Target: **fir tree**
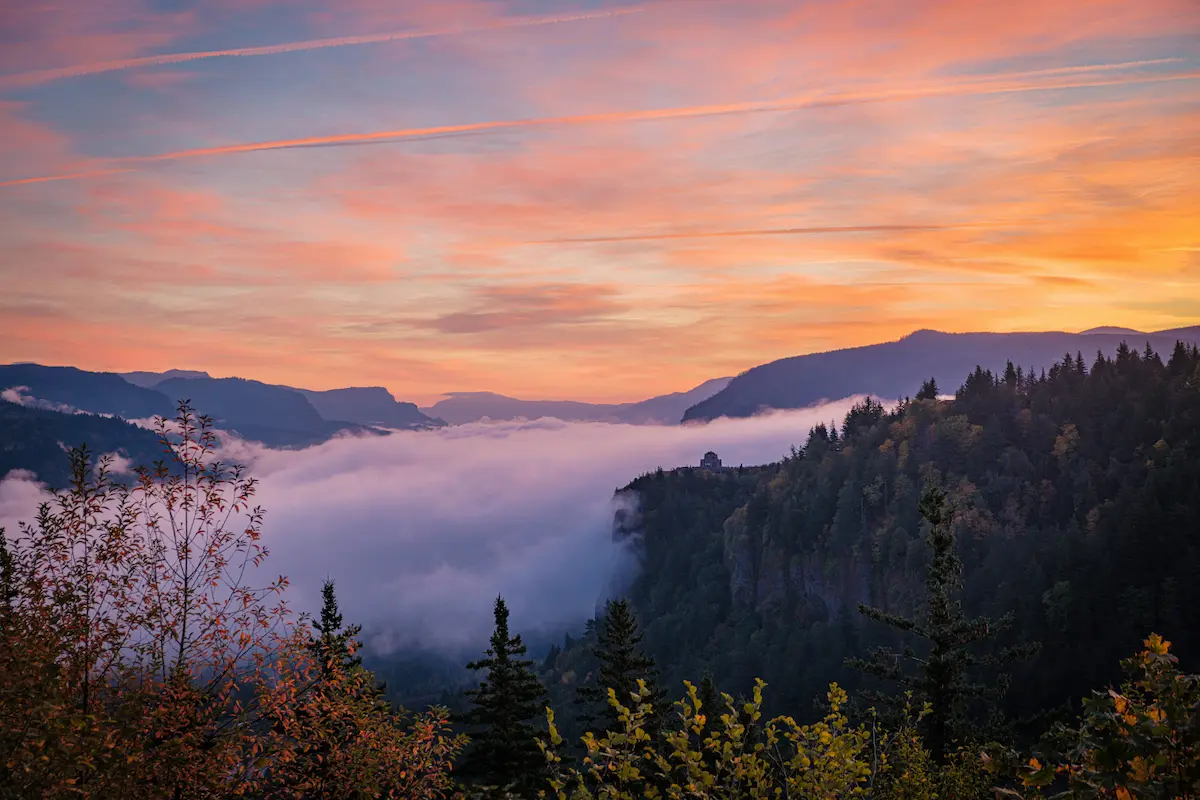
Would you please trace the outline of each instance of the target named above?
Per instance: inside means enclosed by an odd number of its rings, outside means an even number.
[[[1010,359],[1007,363],[1004,375],[1003,380],[1010,388],[1015,389],[1018,387],[1018,374],[1013,363]]]
[[[323,678],[330,679],[340,663],[342,669],[352,670],[361,666],[362,660],[356,653],[359,643],[355,638],[361,631],[361,626],[353,625],[343,628],[343,618],[339,609],[335,593],[335,582],[327,578],[322,587],[323,604],[320,614],[320,622],[313,622],[313,628],[320,635],[311,639],[308,647],[321,665]]]
[[[711,671],[706,669],[703,674],[697,692],[698,698],[701,702],[703,714],[713,720],[720,713],[719,709],[721,698]]]
[[[471,707],[461,720],[471,728],[471,742],[465,757],[462,774],[474,784],[521,790],[537,788],[545,772],[546,761],[537,744],[540,735],[531,720],[544,717],[545,691],[532,669],[534,661],[522,659],[527,650],[519,635],[509,636],[509,609],[501,596],[496,598],[494,609],[495,627],[485,657],[466,665],[472,671],[486,670],[486,675],[477,688],[465,692],[471,702]]]
[[[923,383],[921,388],[916,396],[916,400],[936,400],[939,394],[939,390],[936,378],[932,377]]]
[[[648,692],[642,701],[650,704],[654,710],[646,728],[652,735],[658,731],[664,709],[665,693],[658,685],[658,673],[653,659],[643,653],[639,647],[644,635],[640,632],[634,613],[626,599],[607,602],[604,618],[598,630],[594,654],[599,663],[594,684],[582,686],[577,690],[577,697],[583,710],[579,718],[586,724],[599,722],[601,731],[621,731],[616,712],[608,702],[608,692],[611,688],[622,705],[629,707],[631,694],[638,690],[638,679],[645,680]]]
[[[356,638],[361,630],[359,625],[343,626],[343,618],[340,612],[333,579],[326,579],[322,588],[323,601],[319,622],[313,622],[315,636],[311,636],[307,646],[319,668],[314,684],[309,691],[326,698],[325,702],[314,703],[313,713],[323,716],[328,713],[326,703],[336,703],[339,696],[352,703],[363,703],[376,711],[392,712],[392,708],[383,698],[385,687],[363,669],[361,656],[357,654],[359,643]],[[321,719],[320,729],[328,730],[328,738],[296,752],[297,771],[312,780],[315,790],[322,795],[329,795],[337,784],[338,779],[331,760],[334,752],[352,749],[356,734],[355,727],[344,720]]]
[[[946,763],[954,745],[968,741],[967,716],[972,700],[998,701],[1008,686],[1008,675],[1000,675],[990,686],[970,681],[968,672],[972,667],[993,666],[1031,656],[1035,647],[1024,646],[1005,649],[996,655],[979,655],[970,651],[971,646],[996,638],[1014,623],[1011,613],[998,620],[966,617],[956,596],[961,586],[962,565],[956,553],[953,515],[942,489],[930,483],[920,498],[920,514],[930,526],[926,540],[933,554],[927,573],[924,611],[910,619],[861,604],[858,610],[869,618],[926,641],[927,654],[921,656],[909,646],[899,653],[887,647],[875,648],[868,659],[847,659],[848,665],[876,677],[894,681],[913,692],[917,703],[929,703],[930,713],[922,720],[921,733],[930,754],[939,763]],[[904,661],[916,663],[917,669],[911,673],[901,665]]]
[[[11,612],[15,603],[19,596],[19,592],[16,585],[15,568],[15,562],[7,542],[5,528],[0,527],[0,613],[7,613]]]
[[[552,644],[542,663],[542,671],[549,671],[554,669],[558,659],[562,653],[562,649],[556,644]]]

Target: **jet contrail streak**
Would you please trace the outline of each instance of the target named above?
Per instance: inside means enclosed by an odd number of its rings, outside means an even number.
[[[1000,74],[999,79],[1009,79],[1068,74],[1088,73],[1151,66],[1159,66],[1168,64],[1185,62],[1187,59],[1180,57],[1165,57],[1161,58],[1120,62],[1067,66],[1006,73]],[[963,75],[963,79],[975,78],[981,80],[988,80],[995,79],[985,75]]]
[[[885,232],[906,232],[991,227],[992,224],[979,223],[956,225],[913,225],[895,224],[848,226],[825,226],[711,231],[620,235],[554,239],[530,241],[524,244],[597,243],[733,237],[808,235]]]
[[[1004,73],[971,81],[946,83],[885,91],[871,91],[808,95],[769,101],[682,107],[470,123],[464,124],[235,144],[115,159],[99,163],[115,167],[262,151],[354,145],[388,141],[397,143],[454,135],[489,133],[531,128],[687,119],[740,114],[779,112],[880,102],[891,102],[959,96],[1001,94],[1127,85],[1199,79],[1200,71],[1168,74],[1152,74],[1112,77],[1098,76],[1034,82],[1011,82],[1014,76],[1027,76],[1027,73]],[[90,177],[95,173],[77,171],[72,173],[0,182],[0,187]],[[1107,65],[1111,71],[1144,61]],[[1087,69],[1098,72],[1104,65],[1091,65]]]
[[[104,169],[106,170],[86,171],[67,174],[26,178],[7,181],[0,183],[0,187],[34,184],[77,179],[97,177],[128,172],[131,169]]]
[[[174,64],[223,57],[252,57],[347,46],[440,37],[505,29],[551,25],[610,18],[644,12],[654,5],[641,5],[568,15],[518,17],[476,26],[425,30],[413,30],[388,33],[309,40],[265,46],[159,55],[46,69],[0,76],[0,89],[32,86],[67,78],[100,73]]]

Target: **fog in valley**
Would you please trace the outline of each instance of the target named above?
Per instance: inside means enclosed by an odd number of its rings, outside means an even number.
[[[579,627],[612,586],[631,577],[637,559],[612,541],[612,523],[617,490],[645,471],[697,464],[706,450],[715,450],[728,466],[763,464],[780,459],[792,445],[802,446],[812,425],[841,419],[857,397],[809,409],[688,426],[639,426],[542,420],[527,422],[479,423],[422,432],[399,432],[383,437],[344,437],[302,450],[272,450],[246,441],[227,441],[220,454],[222,461],[244,463],[259,481],[257,501],[267,511],[263,535],[270,552],[259,579],[286,574],[293,609],[313,612],[319,607],[322,580],[333,577],[346,621],[362,624],[364,641],[377,655],[414,647],[451,652],[483,649],[491,628],[491,602],[500,593],[512,608],[514,631],[534,632]],[[27,472],[0,481],[0,523],[15,533],[17,519],[29,520],[46,494]]]

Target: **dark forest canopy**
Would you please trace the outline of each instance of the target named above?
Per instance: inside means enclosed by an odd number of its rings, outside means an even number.
[[[119,453],[135,464],[151,464],[163,456],[161,444],[154,432],[117,418],[88,414],[71,414],[19,405],[15,403],[0,401],[0,479],[13,470],[26,470],[35,474],[39,480],[56,489],[68,487],[71,475],[71,465],[63,450],[68,443],[72,446],[86,445],[93,453]]]
[[[640,499],[641,572],[628,595],[645,629],[644,647],[655,657],[670,692],[710,669],[722,690],[748,693],[759,676],[771,686],[767,704],[788,713],[803,713],[833,680],[855,689],[861,681],[843,662],[875,646],[900,644],[885,628],[867,623],[856,608],[862,602],[895,614],[911,613],[921,595],[928,554],[917,510],[921,488],[930,479],[943,485],[956,511],[956,531],[965,580],[964,606],[970,615],[1015,616],[1014,636],[1043,643],[1041,655],[1014,670],[1008,710],[1021,716],[1050,711],[1117,677],[1117,663],[1155,629],[1171,640],[1185,664],[1200,655],[1200,354],[1182,343],[1166,356],[1121,345],[1113,358],[1066,354],[1056,365],[1034,376],[1011,364],[1002,375],[976,368],[950,401],[914,400],[888,410],[869,400],[849,413],[840,429],[819,426],[782,462],[760,470],[726,473],[680,470],[643,475],[624,489]],[[545,677],[549,686],[583,680],[590,668],[586,640],[557,654]]]
[[[642,550],[642,570],[623,601],[540,659],[530,659],[499,598],[492,647],[472,668],[486,671],[474,693],[473,748],[464,761],[444,707],[413,716],[381,700],[378,679],[355,656],[357,625],[344,626],[329,582],[320,624],[293,621],[274,599],[287,579],[254,585],[242,577],[265,557],[251,478],[209,462],[216,435],[183,404],[173,437],[160,425],[160,443],[184,469],[142,473],[133,489],[115,487],[82,449],[70,453],[71,487],[0,548],[0,797],[185,797],[536,797],[547,786],[565,798],[697,797],[989,797],[994,786],[1014,787],[1006,796],[1034,798],[1069,784],[1069,797],[1195,797],[1200,788],[1200,676],[1179,671],[1196,662],[1200,595],[1200,350],[1179,345],[1168,358],[1122,346],[1113,359],[1069,356],[1034,377],[1011,365],[999,375],[977,368],[948,402],[931,390],[892,409],[864,400],[837,426],[818,426],[781,463],[753,469],[656,471],[628,486],[641,503],[614,528]],[[994,704],[973,710],[966,701],[989,682],[988,665],[1009,636],[1043,645],[1035,659],[1010,659],[1009,726]],[[888,717],[852,703],[846,689],[879,688],[896,698],[905,676],[928,707]],[[916,671],[872,670],[889,681],[866,687],[847,661],[872,649],[915,661]],[[554,722],[596,698],[594,688],[609,694],[611,714],[602,729],[585,734]],[[942,647],[942,658],[923,659],[919,635]],[[662,715],[657,685],[683,700]],[[236,525],[208,524],[223,508],[241,517]],[[195,508],[181,520],[160,509]]]

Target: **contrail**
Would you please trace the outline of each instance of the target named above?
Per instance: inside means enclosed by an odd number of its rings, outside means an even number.
[[[215,58],[262,56],[347,46],[440,37],[495,30],[552,25],[610,18],[640,13],[672,0],[661,0],[656,4],[622,7],[600,11],[565,15],[516,17],[482,25],[453,28],[402,31],[389,33],[308,40],[274,45],[207,51],[167,54],[46,69],[0,76],[0,89],[34,86],[66,78],[146,67],[168,65]]]
[[[495,121],[339,135],[267,141],[184,150],[145,156],[137,156],[98,162],[107,172],[116,167],[232,154],[323,146],[331,147],[383,142],[399,143],[447,136],[492,133],[518,129],[686,119],[742,114],[781,112],[817,108],[959,96],[1000,94],[1139,84],[1198,79],[1200,71],[1182,73],[1134,75],[1118,77],[1075,77],[1036,82],[1013,82],[1012,77],[1028,77],[1030,73],[1003,73],[980,79],[889,90],[822,94],[816,93],[779,100],[613,112],[591,114]],[[72,173],[0,182],[0,187],[90,177],[95,173],[77,171]],[[1085,69],[1092,72],[1117,70],[1147,62],[1126,62],[1117,64],[1060,69]]]
[[[980,80],[1003,79],[1008,79],[1097,72],[1151,66],[1157,66],[1188,61],[1182,57],[1164,57],[1160,58],[1109,63],[1078,65],[1015,72],[1003,73],[993,78],[986,75],[969,75],[961,76],[965,79],[975,78]]]
[[[554,239],[530,241],[523,244],[599,243],[688,239],[766,236],[813,235],[847,233],[904,232],[996,227],[990,223],[976,223],[955,225],[936,224],[918,225],[891,224],[848,226],[823,226],[712,231],[620,235]]]
[[[102,170],[80,172],[58,175],[34,177],[10,180],[0,183],[0,187],[34,184],[59,181],[97,177],[128,172],[132,170],[115,168]]]

